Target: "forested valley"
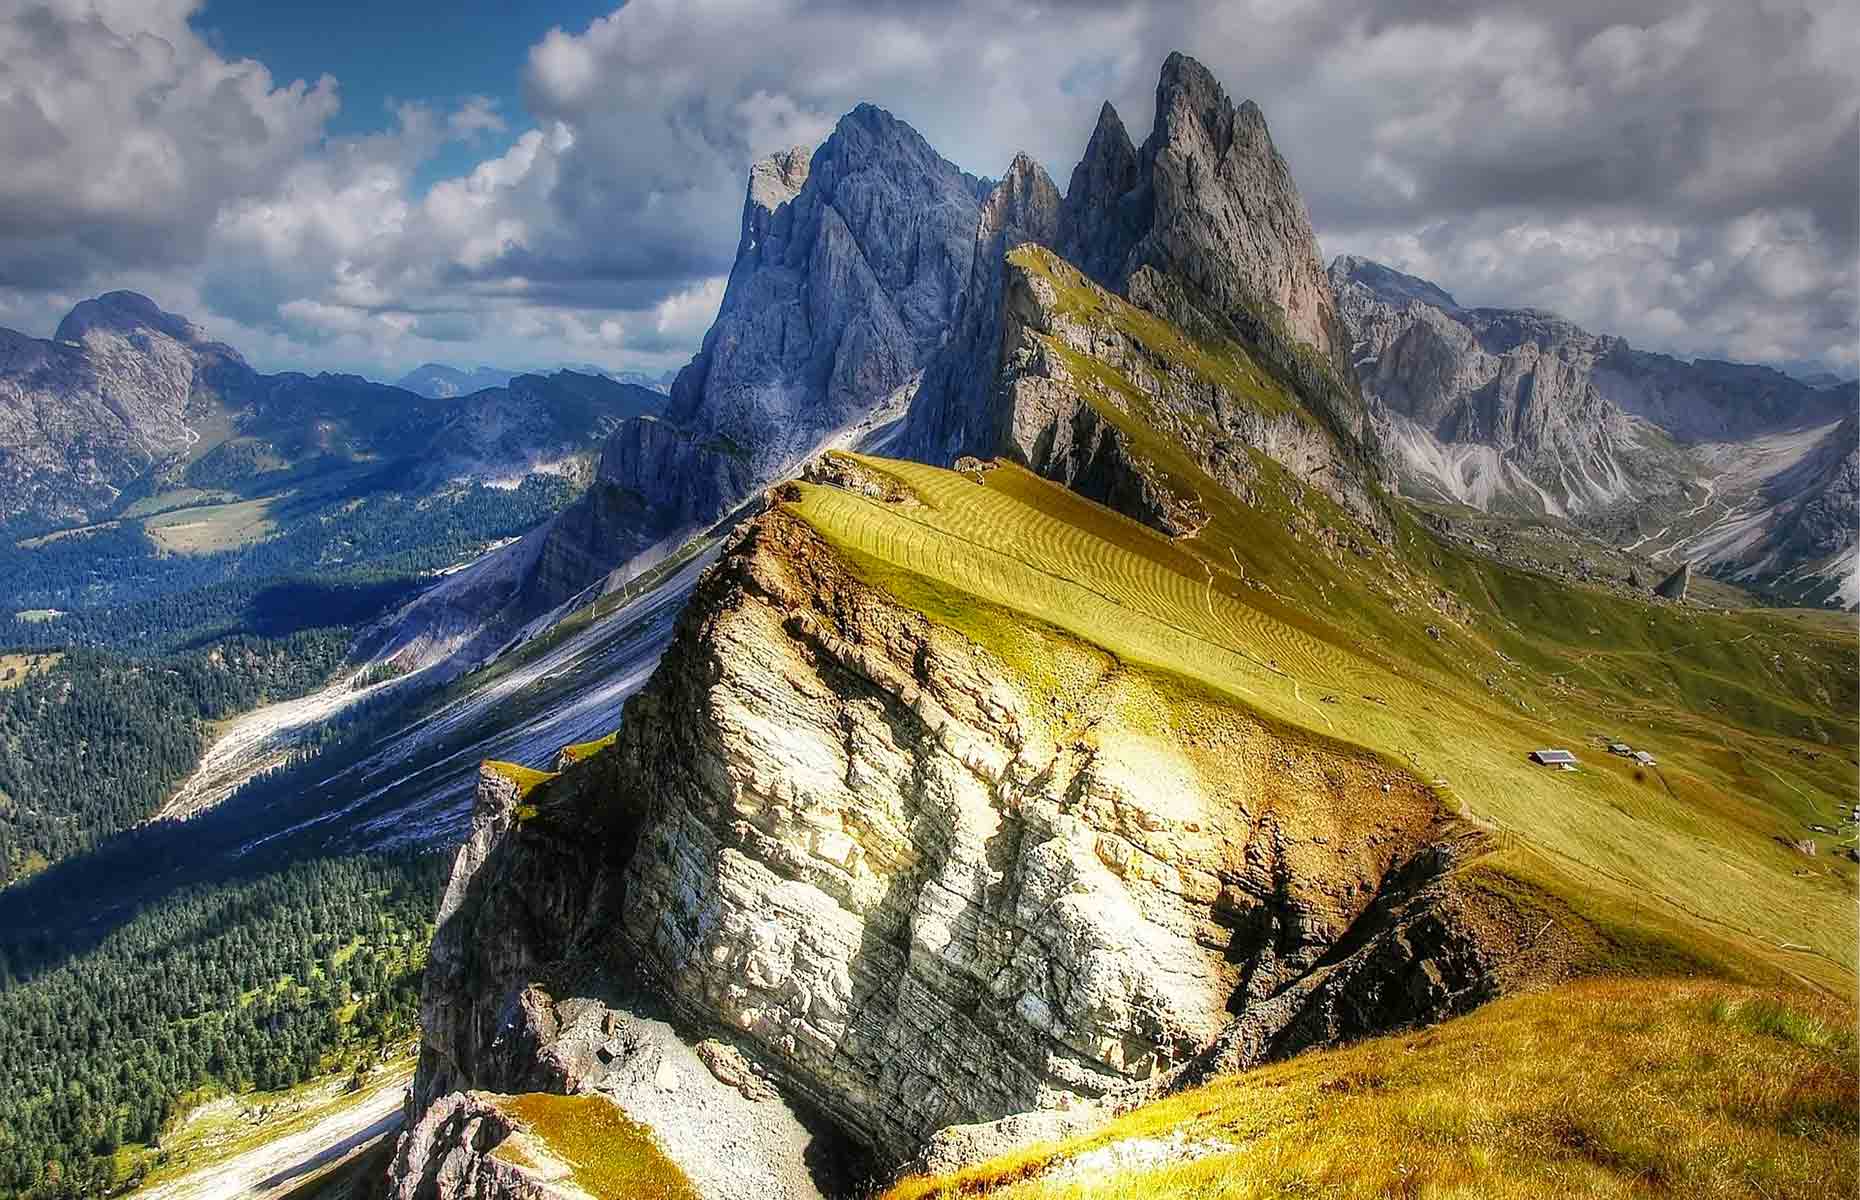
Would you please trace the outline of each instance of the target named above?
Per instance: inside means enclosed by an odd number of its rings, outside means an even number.
[[[283,492],[268,500],[273,533],[222,548],[176,553],[136,519],[0,544],[0,1082],[0,1197],[91,1197],[122,1192],[159,1159],[161,1132],[212,1095],[279,1088],[368,1061],[415,1029],[419,973],[449,855],[340,853],[314,837],[272,837],[320,814],[329,797],[297,788],[303,771],[264,776],[212,813],[184,822],[146,822],[198,763],[217,722],[259,705],[302,695],[339,676],[356,632],[436,574],[537,525],[574,498],[574,481],[535,475],[513,490],[461,484],[422,494],[399,492],[396,472],[378,467],[363,475]],[[365,703],[316,739],[316,747],[382,715]]]
[[[189,885],[148,906],[93,947],[22,981],[0,955],[0,1195],[52,1200],[98,1197],[127,1186],[159,1156],[144,1153],[188,1104],[222,1092],[286,1087],[319,1074],[364,1064],[415,1028],[422,963],[447,855],[316,858],[227,881]]]
[[[208,723],[260,704],[301,695],[322,684],[345,655],[349,631],[339,628],[300,632],[277,640],[238,635],[200,651],[138,659],[90,649],[9,655],[0,669],[0,858],[0,885],[77,853],[150,816],[169,792],[196,766],[209,737]]]

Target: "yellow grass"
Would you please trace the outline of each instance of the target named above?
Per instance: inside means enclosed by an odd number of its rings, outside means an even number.
[[[144,520],[144,530],[163,549],[176,553],[208,553],[233,548],[269,537],[277,528],[268,514],[277,497],[264,497],[232,503],[191,507],[161,514]]]
[[[33,674],[48,671],[64,656],[60,653],[55,652],[46,654],[12,653],[0,654],[0,689],[17,687]]]
[[[497,1099],[499,1107],[518,1122],[523,1131],[544,1144],[550,1152],[573,1168],[573,1183],[598,1200],[698,1200],[698,1193],[680,1168],[666,1156],[648,1129],[627,1117],[617,1105],[599,1096],[562,1096],[535,1093]],[[521,1162],[514,1151],[505,1157]]]
[[[1806,1198],[1854,1194],[1857,1081],[1850,1013],[1841,1005],[1806,995],[1704,983],[1610,980],[1500,1000],[1471,1015],[1423,1032],[1381,1038],[1220,1079],[1135,1110],[1100,1131],[1058,1146],[1036,1147],[951,1176],[905,1179],[882,1200],[981,1195],[1003,1200],[1197,1200],[1258,1197],[1695,1197]],[[1207,1156],[1065,1179],[1046,1174],[1055,1164],[1110,1143],[1171,1137]]]
[[[1338,615],[1322,620],[1200,555],[1012,466],[990,471],[981,486],[961,475],[911,463],[860,459],[903,484],[920,503],[889,504],[837,489],[802,484],[788,506],[842,551],[860,574],[938,621],[962,628],[1037,679],[1055,636],[1083,639],[1130,663],[1198,683],[1275,721],[1364,746],[1432,782],[1450,809],[1529,843],[1579,877],[1666,905],[1696,924],[1743,934],[1752,953],[1791,956],[1792,969],[1836,989],[1849,986],[1855,955],[1851,868],[1822,858],[1810,870],[1775,838],[1790,827],[1761,791],[1742,786],[1760,768],[1831,809],[1851,780],[1851,755],[1816,745],[1818,767],[1792,751],[1791,741],[1729,724],[1721,707],[1697,711],[1689,677],[1639,701],[1661,724],[1659,777],[1637,776],[1632,764],[1589,749],[1592,732],[1615,728],[1624,687],[1604,676],[1590,693],[1555,684],[1544,673],[1505,667],[1473,629],[1453,628],[1453,647],[1412,650],[1337,604]],[[1467,678],[1454,652],[1515,672],[1522,688],[1558,689],[1555,702],[1520,706]],[[1791,680],[1770,680],[1749,706],[1755,721],[1786,722],[1799,713],[1829,723],[1843,719],[1788,692]],[[1528,762],[1528,752],[1542,746],[1572,746],[1584,760],[1578,773],[1549,772]],[[1339,597],[1355,585],[1343,571],[1317,559]],[[1584,597],[1598,615],[1576,619],[1620,622],[1621,616]],[[1590,653],[1658,656],[1637,648]],[[1446,622],[1430,610],[1410,623]]]

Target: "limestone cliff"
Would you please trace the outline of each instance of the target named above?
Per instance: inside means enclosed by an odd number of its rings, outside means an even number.
[[[1497,975],[1448,871],[1471,834],[1441,812],[1430,790],[1372,755],[1279,728],[1096,653],[1095,679],[1060,720],[1021,669],[866,583],[822,536],[780,502],[749,525],[700,585],[652,684],[629,704],[617,743],[528,797],[491,775],[443,903],[425,984],[423,1051],[412,1114],[461,1089],[576,1091],[607,1070],[584,1007],[629,970],[650,976],[687,1022],[738,1036],[787,1092],[814,1104],[887,1160],[909,1158],[939,1129],[1158,1087],[1194,1062],[1235,1063],[1459,1010],[1492,993]],[[818,477],[884,496],[884,485],[840,467]],[[1162,729],[1129,714],[1171,712]]]
[[[1052,250],[1098,286],[1200,343],[1235,345],[1283,384],[1287,395],[1335,444],[1325,457],[1348,464],[1349,484],[1337,498],[1350,507],[1383,470],[1349,364],[1349,345],[1301,198],[1255,104],[1234,105],[1207,69],[1179,53],[1167,59],[1159,76],[1155,124],[1141,147],[1134,146],[1115,110],[1107,103],[1062,200],[1038,166],[1021,155],[985,207],[955,332],[928,367],[910,415],[904,452],[926,461],[948,463],[962,456],[991,457],[1009,451],[1007,401],[997,391],[1020,332],[1003,319],[1002,288],[1015,285],[1001,258],[1027,242]],[[1199,419],[1221,420],[1208,410]]]

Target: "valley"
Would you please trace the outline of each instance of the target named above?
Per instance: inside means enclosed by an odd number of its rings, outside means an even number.
[[[130,291],[79,302],[50,340],[0,333],[0,791],[0,1195],[525,1200],[1465,1194],[1820,1196],[1852,1164],[1860,749],[1860,471],[1853,384],[1640,350],[1538,309],[1465,308],[1438,285],[1355,255],[1322,262],[1310,214],[1261,111],[1179,52],[1163,61],[1142,141],[1105,101],[1064,191],[1025,153],[997,180],[960,169],[903,120],[869,102],[747,170],[734,260],[704,340],[676,374],[420,366],[392,387],[349,375],[264,374],[191,322]]]

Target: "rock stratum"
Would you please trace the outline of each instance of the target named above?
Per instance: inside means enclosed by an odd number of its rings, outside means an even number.
[[[1096,653],[1063,721],[1022,669],[857,578],[843,553],[783,503],[751,523],[701,584],[651,685],[630,702],[615,745],[554,781],[534,809],[492,770],[443,903],[429,967],[416,1111],[458,1089],[563,1090],[596,1086],[603,1069],[588,1044],[561,1037],[560,1006],[636,969],[656,980],[686,1020],[742,1038],[776,1079],[892,1162],[911,1158],[940,1129],[1100,1099],[1163,1081],[1221,1043],[1231,1065],[1460,1010],[1494,993],[1500,974],[1449,870],[1479,835],[1451,820],[1427,788],[1368,753],[1274,727],[1232,706],[1176,696],[1170,684]],[[881,486],[855,464],[827,469],[853,489]],[[1142,728],[1137,717],[1172,711],[1174,728]]]

